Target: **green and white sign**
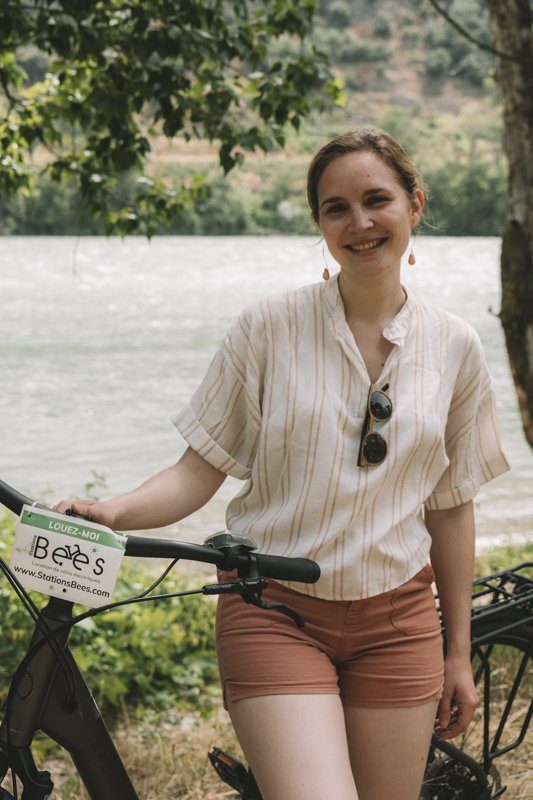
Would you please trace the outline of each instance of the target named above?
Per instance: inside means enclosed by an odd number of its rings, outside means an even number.
[[[25,505],[16,529],[11,568],[22,585],[45,594],[94,607],[111,603],[120,566],[125,550],[127,536],[117,534],[105,526],[48,510]]]

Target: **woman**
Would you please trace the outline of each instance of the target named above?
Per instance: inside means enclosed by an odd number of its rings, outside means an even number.
[[[225,339],[197,393],[175,422],[190,447],[180,461],[130,493],[108,501],[57,504],[120,530],[156,527],[184,518],[207,502],[229,473],[247,482],[228,507],[227,527],[255,537],[262,552],[314,558],[321,566],[321,580],[312,586],[271,582],[263,596],[297,610],[307,622],[302,631],[278,611],[263,612],[231,595],[221,597],[217,618],[217,646],[225,703],[265,800],[417,800],[432,731],[447,739],[466,729],[478,702],[470,668],[470,600],[474,561],[473,498],[480,484],[509,469],[500,442],[489,376],[477,335],[466,322],[418,300],[400,284],[400,262],[423,212],[424,194],[419,173],[398,143],[382,130],[362,129],[333,139],[316,154],[308,173],[308,196],[313,217],[341,271],[337,276],[279,297],[266,299],[245,310]],[[445,664],[431,583],[435,577],[448,632]]]

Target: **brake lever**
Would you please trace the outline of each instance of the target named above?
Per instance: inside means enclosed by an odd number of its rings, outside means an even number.
[[[305,625],[305,621],[299,614],[288,607],[280,603],[268,603],[260,600],[256,600],[246,601],[252,603],[255,605],[267,610],[276,610],[291,618],[299,628],[303,628]]]
[[[266,602],[261,599],[261,593],[268,586],[268,582],[262,578],[253,578],[251,579],[241,579],[237,581],[229,583],[221,583],[205,585],[202,589],[203,594],[220,594],[239,593],[245,602],[266,610],[276,610],[291,618],[299,628],[305,627],[305,622],[299,614],[281,603],[272,603]]]

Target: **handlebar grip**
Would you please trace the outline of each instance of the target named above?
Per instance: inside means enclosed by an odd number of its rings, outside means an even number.
[[[320,566],[315,562],[306,558],[289,558],[264,554],[256,554],[257,561],[260,574],[266,578],[270,578],[291,581],[297,581],[309,583],[315,583],[320,578]]]

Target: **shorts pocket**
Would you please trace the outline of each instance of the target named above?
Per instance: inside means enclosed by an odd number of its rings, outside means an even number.
[[[217,637],[232,633],[247,631],[263,631],[281,623],[288,619],[285,615],[276,610],[263,609],[245,602],[239,594],[226,594],[219,596],[217,607],[216,622],[216,633]],[[265,591],[262,598],[268,602],[269,598]]]
[[[440,622],[431,585],[435,575],[430,565],[426,565],[423,569],[407,582],[391,592],[390,602],[391,606],[390,621],[393,627],[405,636],[414,636],[432,632],[440,629]]]

